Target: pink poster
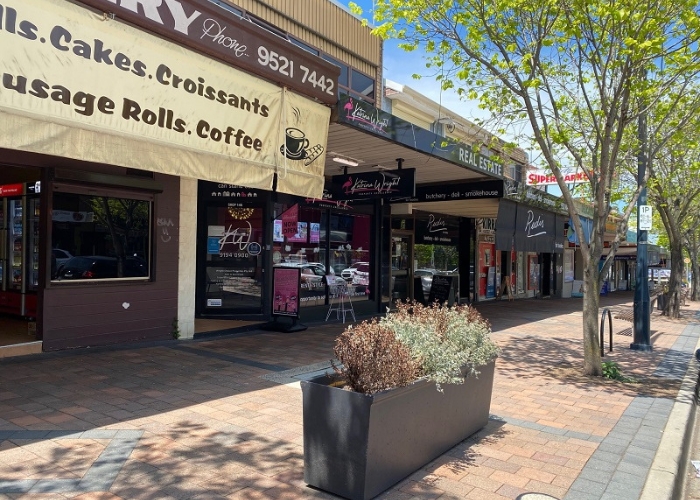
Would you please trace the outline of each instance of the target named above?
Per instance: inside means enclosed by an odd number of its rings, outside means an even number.
[[[281,214],[282,226],[282,235],[288,238],[293,237],[297,234],[298,228],[299,208],[297,203]]]
[[[320,239],[320,223],[310,223],[310,233],[309,231],[310,238],[309,242],[312,243],[319,243]]]
[[[292,235],[287,236],[287,242],[301,242],[306,243],[307,241],[308,226],[306,222],[298,222],[296,232]]]
[[[299,307],[300,273],[300,269],[296,268],[289,268],[275,267],[273,270],[273,315],[288,316],[298,317]]]

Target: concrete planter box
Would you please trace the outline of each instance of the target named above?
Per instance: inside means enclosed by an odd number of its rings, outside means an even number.
[[[406,387],[385,391],[372,395],[365,395],[329,386],[325,376],[301,382],[303,397],[304,481],[309,485],[352,500],[366,500],[376,496],[479,430],[488,423],[495,365],[495,361],[479,368],[479,378],[470,377],[462,384],[442,385],[444,392],[438,392],[434,383],[422,380]]]

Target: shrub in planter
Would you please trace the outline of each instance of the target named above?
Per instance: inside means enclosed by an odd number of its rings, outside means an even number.
[[[347,329],[336,341],[334,352],[342,366],[335,366],[337,381],[324,377],[302,382],[303,400],[305,481],[309,484],[347,498],[363,500],[375,496],[486,425],[489,413],[495,361],[499,349],[490,338],[490,325],[473,309],[466,306],[447,307],[436,304],[427,307],[417,303],[402,303],[384,318],[365,322]]]
[[[394,387],[403,387],[421,377],[436,382],[438,390],[446,383],[459,384],[464,382],[466,376],[478,376],[478,367],[490,363],[498,356],[498,348],[490,337],[490,324],[471,306],[458,306],[448,307],[435,303],[426,307],[416,302],[399,302],[396,310],[380,320],[366,321],[355,327],[350,327],[337,338],[334,353],[343,366],[334,368],[340,379],[346,381],[348,388],[356,392],[369,394]]]

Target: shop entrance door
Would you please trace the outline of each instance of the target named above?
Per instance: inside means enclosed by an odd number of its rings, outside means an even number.
[[[413,300],[413,290],[413,232],[399,231],[392,231],[391,254],[391,299],[392,303],[401,300]]]
[[[245,314],[262,315],[263,250],[263,229],[264,211],[263,207],[245,206],[235,203],[229,203],[225,205],[214,205],[206,207],[206,218],[204,226],[200,228],[200,237],[203,243],[199,245],[200,258],[198,280],[198,312],[203,316],[221,316]]]

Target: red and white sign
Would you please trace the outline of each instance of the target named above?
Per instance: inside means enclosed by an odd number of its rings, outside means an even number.
[[[545,174],[534,172],[527,175],[527,185],[553,185],[557,184],[556,177],[552,174]],[[584,172],[576,172],[574,173],[567,173],[563,174],[565,184],[574,184],[588,182],[588,178]]]
[[[20,183],[15,184],[0,185],[0,196],[3,197],[15,196],[24,194],[24,184]]]

